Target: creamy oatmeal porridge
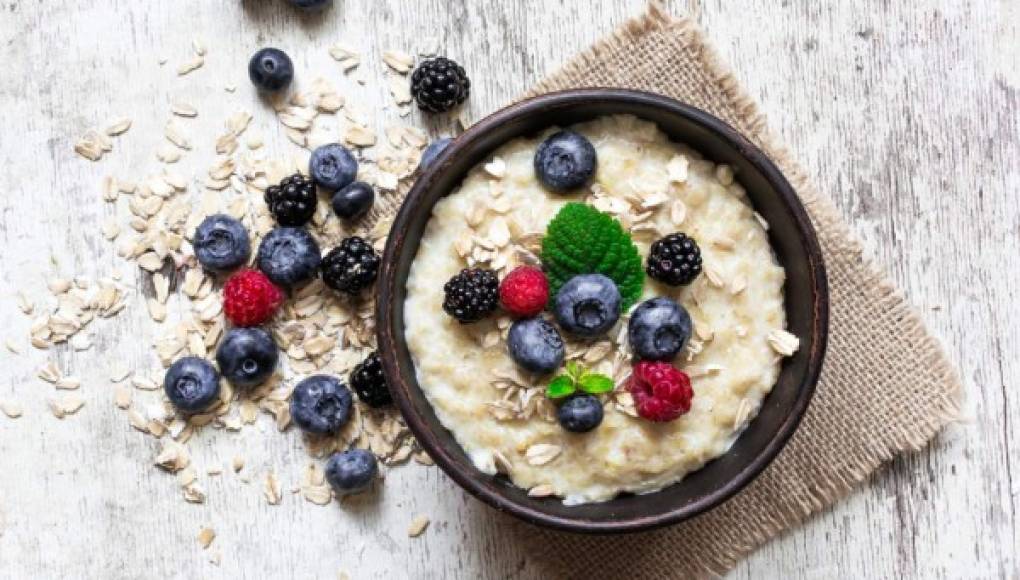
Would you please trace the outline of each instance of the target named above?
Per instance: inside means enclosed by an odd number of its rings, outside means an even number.
[[[416,367],[419,384],[441,420],[483,473],[501,472],[533,495],[557,495],[570,505],[608,500],[621,492],[649,493],[677,481],[725,452],[754,415],[777,379],[782,357],[796,351],[797,339],[786,331],[783,298],[784,271],[770,251],[764,221],[755,213],[729,167],[711,163],[686,146],[669,141],[655,125],[629,116],[612,116],[571,127],[591,141],[598,158],[594,182],[574,192],[556,193],[541,185],[534,162],[537,147],[555,130],[505,144],[487,162],[472,170],[457,190],[436,204],[408,278],[405,314],[406,339]],[[567,202],[583,202],[616,218],[631,236],[644,264],[653,241],[678,231],[698,241],[704,270],[689,286],[670,286],[646,276],[640,300],[666,296],[683,306],[693,322],[693,332],[671,364],[688,375],[694,392],[689,411],[672,421],[654,422],[641,417],[626,386],[634,363],[627,338],[630,309],[605,334],[582,339],[564,331],[565,358],[612,379],[613,391],[597,395],[605,413],[598,427],[584,433],[569,432],[556,421],[559,402],[547,397],[547,387],[556,373],[536,376],[523,370],[508,353],[507,336],[512,320],[503,310],[466,325],[443,312],[444,283],[465,268],[490,268],[501,278],[521,264],[539,264],[540,242],[550,221]],[[541,316],[556,323],[548,311]]]

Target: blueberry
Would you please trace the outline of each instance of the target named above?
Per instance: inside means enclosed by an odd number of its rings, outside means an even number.
[[[686,309],[668,297],[656,297],[640,304],[632,313],[628,328],[628,339],[632,350],[637,357],[644,360],[668,361],[674,358],[691,336],[692,328],[692,320]]]
[[[565,354],[564,343],[558,331],[548,322],[541,318],[516,320],[510,328],[507,341],[510,354],[516,363],[525,369],[534,373],[547,374],[559,368],[563,361]]]
[[[342,145],[334,143],[320,146],[313,151],[309,163],[309,173],[317,185],[326,191],[335,191],[345,187],[353,182],[356,177],[358,169],[358,162],[347,148]]]
[[[620,315],[621,295],[614,282],[603,274],[584,274],[573,277],[564,284],[557,293],[554,304],[554,313],[558,322],[568,332],[582,336],[595,336],[606,332],[616,323]]]
[[[222,214],[215,214],[204,219],[196,230],[193,239],[193,247],[199,263],[205,268],[214,272],[222,272],[231,270],[245,264],[250,256],[250,239],[247,231],[240,221],[230,216]]]
[[[332,0],[287,0],[291,5],[302,10],[316,10],[324,8],[330,4],[331,4]]]
[[[286,288],[297,286],[314,278],[321,262],[321,251],[313,237],[303,228],[281,227],[273,230],[265,236],[259,247],[256,260],[260,270],[275,283]]]
[[[538,179],[548,188],[557,192],[564,192],[580,188],[590,183],[595,174],[597,166],[597,158],[595,149],[589,140],[578,133],[568,130],[563,130],[552,135],[540,144],[535,153],[534,166]]]
[[[164,390],[171,403],[181,412],[192,413],[204,410],[214,401],[218,399],[220,391],[219,374],[211,363],[201,358],[190,356],[179,359],[172,364],[165,374],[164,383]]]
[[[362,492],[369,487],[378,473],[377,459],[373,453],[364,449],[352,449],[333,454],[326,463],[325,476],[328,482],[339,495]]]
[[[233,328],[225,335],[216,352],[216,360],[223,376],[234,385],[244,387],[256,386],[264,382],[275,370],[278,359],[278,348],[269,333],[259,328]]]
[[[449,146],[453,139],[446,137],[441,137],[429,144],[422,154],[418,167],[418,171],[423,171],[436,160],[441,153]]]
[[[294,73],[293,63],[287,54],[277,48],[263,48],[255,53],[249,62],[248,71],[251,82],[260,90],[270,92],[275,92],[285,88],[291,83]]]
[[[337,378],[325,375],[314,375],[299,382],[292,393],[290,407],[292,419],[297,426],[306,432],[323,435],[336,433],[350,418],[353,398],[347,387]]]
[[[332,206],[336,214],[341,218],[347,220],[355,220],[365,215],[371,208],[374,202],[375,195],[371,186],[365,182],[355,181],[335,193],[332,198]]]
[[[577,394],[571,396],[564,401],[557,411],[557,418],[561,426],[568,431],[578,433],[588,432],[596,428],[602,422],[604,413],[602,404],[598,398],[589,394]]]

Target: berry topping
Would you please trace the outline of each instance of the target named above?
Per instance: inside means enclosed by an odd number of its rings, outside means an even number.
[[[444,286],[445,295],[443,305],[444,311],[462,323],[469,323],[477,321],[491,313],[497,308],[498,300],[498,278],[493,270],[477,268],[473,269],[464,269],[459,273],[451,278]]]
[[[222,272],[234,269],[246,263],[250,255],[250,241],[248,233],[239,220],[224,214],[215,214],[204,219],[195,232],[193,239],[193,245],[196,257],[203,267],[214,272]]]
[[[688,285],[695,280],[702,270],[702,259],[699,247],[693,238],[688,237],[683,233],[673,233],[654,242],[651,247],[646,268],[648,275],[655,279],[672,286]]]
[[[269,280],[266,275],[261,272],[250,269],[244,269],[232,275],[226,282],[223,289],[224,304],[223,309],[226,317],[233,325],[241,327],[256,326],[269,320],[283,302],[285,297],[283,291]]]
[[[540,182],[547,188],[556,192],[568,192],[588,185],[594,177],[597,167],[597,157],[595,149],[589,140],[579,133],[567,129],[551,135],[538,146],[534,159],[534,168]]]
[[[521,266],[508,273],[499,286],[501,304],[511,314],[518,317],[530,317],[538,315],[545,307],[549,298],[549,285],[546,276],[539,268],[531,266]]]
[[[325,470],[325,478],[337,493],[343,495],[361,492],[368,488],[378,474],[377,460],[373,453],[364,449],[351,449],[346,451],[333,454],[327,462]]]
[[[669,297],[655,297],[639,305],[631,315],[628,328],[628,339],[632,350],[638,359],[651,360],[671,360],[678,354],[692,334],[692,320],[687,310]]]
[[[275,283],[285,288],[291,288],[309,281],[315,277],[321,261],[321,254],[318,244],[308,232],[302,228],[282,227],[270,231],[263,239],[258,249],[256,261],[259,269]]]
[[[627,389],[632,395],[639,416],[653,422],[664,422],[671,421],[687,413],[690,409],[694,393],[688,375],[666,362],[654,361],[641,361],[634,365],[632,374],[627,384]]]
[[[612,280],[601,274],[583,274],[570,279],[560,290],[556,296],[554,306],[554,313],[558,322],[566,331],[577,335],[589,337],[599,335],[608,331],[619,319],[621,307],[621,297],[616,285]]]
[[[358,162],[348,149],[342,145],[335,143],[320,146],[313,151],[309,163],[309,173],[313,181],[320,187],[328,191],[336,191],[350,184],[355,180],[358,169]]]
[[[171,403],[180,411],[187,413],[192,413],[202,411],[219,398],[220,391],[219,374],[211,363],[201,358],[190,356],[175,361],[166,372],[164,380],[164,390]]]
[[[357,394],[360,400],[371,407],[382,407],[392,403],[392,399],[382,368],[381,362],[377,352],[373,351],[360,363],[352,371],[349,378],[351,386]]]
[[[417,170],[422,171],[432,164],[445,149],[449,146],[452,141],[452,139],[448,137],[442,137],[435,140],[427,146],[422,155]]]
[[[338,378],[325,375],[312,375],[297,384],[291,396],[290,409],[293,421],[300,428],[309,433],[321,435],[337,433],[349,419],[353,400],[350,392]]]
[[[350,294],[356,294],[373,283],[377,277],[381,260],[372,246],[362,238],[354,236],[343,239],[339,246],[330,251],[323,259],[321,267],[323,280],[330,288]]]
[[[534,373],[545,374],[553,372],[562,364],[565,354],[564,343],[559,333],[552,324],[541,318],[529,318],[515,321],[510,327],[507,340],[510,355],[516,363],[526,370]]]
[[[285,88],[291,83],[294,74],[293,63],[287,54],[277,48],[263,48],[255,53],[249,62],[248,71],[251,82],[260,90],[270,92],[275,92]]]
[[[411,82],[411,92],[420,109],[428,112],[437,113],[445,112],[464,102],[470,93],[470,82],[463,68],[452,60],[442,57],[423,60],[412,73]]]
[[[301,226],[310,221],[316,209],[317,197],[314,185],[312,181],[297,173],[282,180],[279,185],[268,187],[265,192],[265,200],[271,213],[279,224],[283,226]]]
[[[216,351],[216,360],[222,374],[233,386],[250,387],[263,383],[275,370],[278,360],[278,348],[269,333],[259,328],[234,328],[227,332]]]
[[[557,411],[557,418],[561,426],[568,431],[578,433],[588,432],[596,428],[602,422],[604,413],[601,401],[593,395],[581,393],[573,395],[566,399]]]
[[[372,187],[364,182],[356,181],[339,190],[334,194],[331,201],[332,207],[337,216],[346,220],[355,220],[367,214],[373,205],[375,197]]]

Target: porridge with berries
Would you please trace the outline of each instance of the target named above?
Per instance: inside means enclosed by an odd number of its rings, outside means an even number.
[[[415,364],[419,383],[440,419],[483,473],[502,473],[534,496],[560,496],[569,504],[605,501],[622,492],[647,493],[667,486],[726,452],[757,411],[777,379],[783,357],[795,353],[799,339],[785,331],[784,274],[769,245],[765,222],[755,213],[729,166],[711,164],[685,145],[672,142],[654,124],[629,116],[612,116],[510,142],[470,173],[458,189],[436,204],[408,278],[405,311],[406,340]]]

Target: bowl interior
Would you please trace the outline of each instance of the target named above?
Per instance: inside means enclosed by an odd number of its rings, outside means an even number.
[[[678,522],[713,507],[743,487],[769,463],[795,429],[814,390],[824,351],[827,319],[827,294],[821,254],[809,220],[787,181],[759,150],[718,119],[665,97],[630,91],[598,89],[555,93],[520,103],[490,116],[459,137],[419,179],[397,217],[386,250],[380,285],[379,318],[380,350],[394,396],[412,431],[438,464],[461,485],[491,505],[532,522],[561,529],[588,532],[632,531]],[[556,498],[531,498],[501,476],[490,477],[477,471],[448,431],[440,424],[416,381],[414,367],[403,336],[403,319],[415,313],[404,311],[405,282],[421,236],[436,201],[454,190],[471,167],[488,159],[494,150],[515,137],[532,135],[552,125],[563,126],[609,114],[631,114],[656,123],[672,140],[687,143],[712,161],[731,164],[757,210],[770,224],[769,239],[787,274],[785,297],[789,331],[801,338],[801,350],[784,361],[779,380],[756,417],[728,452],[672,486],[648,495],[625,495],[607,502],[568,507]]]

